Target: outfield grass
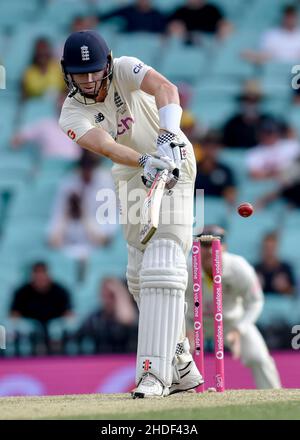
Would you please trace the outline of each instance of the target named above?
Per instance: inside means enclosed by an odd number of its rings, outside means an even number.
[[[286,390],[250,390],[228,391],[224,393],[207,393],[202,394],[182,393],[164,398],[144,399],[132,400],[129,394],[104,394],[82,395],[35,397],[7,397],[0,398],[0,419],[95,419],[99,420],[122,419],[135,420],[139,419],[150,420],[159,420],[170,419],[174,420],[227,419],[300,419],[300,390],[284,389]]]

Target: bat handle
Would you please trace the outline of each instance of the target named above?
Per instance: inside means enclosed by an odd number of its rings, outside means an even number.
[[[180,173],[178,168],[174,168],[173,172],[172,170],[172,174],[173,174],[175,178],[179,179],[179,175]]]

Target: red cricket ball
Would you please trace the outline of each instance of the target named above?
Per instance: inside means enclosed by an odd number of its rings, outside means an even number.
[[[241,204],[240,204],[237,209],[238,212],[240,216],[244,217],[248,217],[251,216],[254,210],[253,206],[250,203],[246,202]]]

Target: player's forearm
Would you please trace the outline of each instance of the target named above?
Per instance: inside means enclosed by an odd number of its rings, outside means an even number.
[[[156,90],[155,93],[155,99],[158,110],[159,109],[169,104],[175,104],[179,105],[180,103],[178,91],[177,87],[173,84],[169,82],[165,82],[161,84],[160,84]]]
[[[262,311],[263,307],[263,300],[259,300],[254,302],[250,305],[245,306],[244,313],[243,317],[237,322],[236,326],[238,330],[242,333],[244,333],[249,325],[254,324],[255,324]]]
[[[115,163],[121,164],[134,167],[139,167],[139,159],[141,154],[126,146],[115,142],[103,145],[102,149],[104,156],[109,158]]]
[[[163,76],[153,69],[151,69],[146,74],[141,85],[141,90],[155,97],[156,104],[159,114],[159,119],[160,131],[166,131],[174,134],[178,134],[180,130],[180,123],[182,112],[180,105],[179,95],[177,87]]]
[[[141,155],[134,150],[124,145],[115,142],[113,138],[107,133],[100,129],[94,128],[81,137],[78,141],[78,143],[81,147],[93,152],[93,153],[101,155],[110,159],[115,163],[121,164],[134,167],[139,167],[139,159]]]

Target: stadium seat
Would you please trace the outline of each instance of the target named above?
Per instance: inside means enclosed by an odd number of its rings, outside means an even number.
[[[194,85],[203,75],[203,73],[207,67],[207,61],[204,52],[199,47],[185,46],[174,39],[172,39],[167,41],[165,45],[161,49],[160,53],[158,54],[160,58],[160,62],[158,65],[159,71],[169,79],[175,82],[186,81]]]
[[[79,347],[72,338],[72,334],[73,336],[79,328],[80,322],[78,318],[75,316],[71,318],[57,318],[50,321],[48,326],[49,336],[52,343],[61,343],[63,340],[64,348],[64,352],[69,355],[75,355],[79,354]]]
[[[5,118],[0,118],[0,130],[1,134],[0,141],[0,147],[1,155],[3,150],[9,150],[10,142],[12,137],[15,133],[15,118],[17,113],[18,107],[17,100],[18,96],[10,93],[6,90],[0,90],[0,111],[1,115],[5,114]]]
[[[29,221],[32,219],[43,221],[44,223],[50,220],[50,216],[53,200],[58,183],[58,181],[54,181],[46,183],[44,181],[29,185],[24,185],[16,195],[11,204],[9,213],[9,217],[12,221],[20,219]]]
[[[47,19],[45,10],[43,10],[43,14],[41,16],[41,20],[37,22],[33,25],[27,22],[20,23],[11,37],[10,42],[3,56],[7,74],[7,81],[10,89],[19,88],[22,76],[25,70],[30,64],[32,60],[34,44],[37,39],[41,37],[46,38],[52,45],[55,52],[60,44],[62,44],[65,36],[63,27],[60,24],[60,17],[65,17],[65,14],[59,14],[59,16],[56,20],[50,21]],[[61,2],[54,2],[60,4],[60,8],[62,7]],[[67,2],[70,8],[71,2]]]
[[[184,4],[186,2],[183,0],[164,0],[163,2],[160,0],[152,0],[152,3],[155,7],[156,8],[162,11],[167,13],[171,12]]]
[[[247,10],[248,12],[248,8],[244,7],[246,6],[243,0],[214,0],[213,3],[214,4],[220,8],[224,13],[227,19],[231,21],[239,23],[244,15]],[[252,3],[248,2],[248,5]]]
[[[252,263],[256,262],[260,254],[262,238],[267,233],[276,230],[279,221],[267,210],[255,213],[253,216],[246,218],[240,217],[234,210],[229,220],[228,239],[228,250],[243,256]]]
[[[205,78],[196,84],[193,89],[193,95],[196,100],[205,100],[209,99],[216,100],[217,98],[232,99],[238,96],[241,91],[241,82],[232,80],[227,82],[220,81],[220,78],[217,76],[212,76],[214,77]]]
[[[265,301],[262,313],[258,320],[258,324],[265,327],[272,325],[276,322],[278,323],[283,322],[291,325],[296,324],[290,318],[294,316],[292,312],[294,308],[299,303],[295,299],[287,297],[283,295],[277,294],[269,294],[265,296]]]
[[[41,325],[38,321],[31,319],[27,319],[20,318],[18,319],[6,319],[4,322],[4,327],[5,325],[7,340],[10,342],[6,345],[5,356],[7,357],[19,355],[23,356],[27,356],[32,355],[34,349],[31,338],[31,334],[39,335],[43,336],[43,330]],[[18,335],[18,353],[16,353],[16,344],[14,343],[16,340],[16,335]]]
[[[288,85],[291,81],[292,77],[292,67],[296,64],[298,64],[298,59],[293,62],[286,63],[280,62],[270,61],[264,64],[262,73],[262,77],[265,81],[266,84],[268,79],[270,80],[273,79],[273,82],[284,82]]]
[[[90,267],[86,275],[85,281],[79,285],[77,287],[74,291],[74,299],[75,311],[77,315],[81,318],[85,316],[94,310],[101,305],[101,301],[99,295],[100,288],[102,280],[106,277],[116,277],[121,279],[125,279],[126,269],[126,265],[123,266],[115,264],[115,265],[110,264],[106,266],[98,266],[96,270],[91,270],[94,265]]]
[[[242,18],[239,24],[244,29],[255,29],[258,35],[263,31],[267,29],[272,26],[275,26],[279,21],[282,7],[288,3],[288,0],[279,0],[274,3],[270,9],[270,0],[252,0],[249,2],[247,2],[247,12]]]
[[[1,156],[0,165],[0,191],[13,193],[20,189],[25,183],[30,181],[32,177],[33,165],[31,157],[26,152],[6,153],[3,152]]]
[[[194,225],[194,229],[195,233],[205,225],[210,224],[217,224],[221,226],[226,227],[227,226],[228,218],[230,215],[230,208],[228,204],[227,205],[223,198],[206,196],[204,192],[204,201],[202,196],[197,196],[195,200],[194,217],[195,220]],[[203,212],[205,213],[203,217]],[[204,205],[204,212],[203,210]]]
[[[282,259],[290,263],[294,269],[298,278],[300,279],[300,253],[298,245],[299,223],[297,229],[289,229],[288,225],[281,230],[280,238],[279,253]]]
[[[25,258],[22,259],[22,265],[23,271],[28,278],[32,264],[38,261],[43,261],[48,265],[49,271],[54,280],[61,284],[72,292],[78,282],[79,274],[79,264],[76,260],[71,258],[58,250],[52,249],[45,247],[45,248],[38,250],[33,249],[28,251]]]
[[[33,123],[37,123],[40,120],[47,118],[57,117],[56,105],[55,100],[55,95],[51,98],[48,96],[38,98],[33,98],[26,101],[23,105],[23,110],[20,119],[20,125],[25,126]]]
[[[40,23],[55,23],[57,27],[62,28],[66,28],[71,25],[72,20],[77,16],[82,15],[87,15],[94,12],[89,8],[88,3],[84,2],[77,2],[65,0],[55,1],[47,2],[46,6],[43,10],[43,15],[41,19]]]
[[[264,181],[256,181],[247,177],[240,185],[238,195],[239,201],[247,201],[251,203],[255,203],[258,199],[267,194],[274,191],[278,188],[278,182],[274,179],[273,181],[272,179]]]
[[[73,170],[76,165],[76,162],[62,159],[50,158],[46,158],[40,163],[39,170],[37,175],[37,179],[41,179],[42,186],[48,186],[42,183],[44,182],[53,180],[53,185],[55,185],[55,178],[58,181],[64,177],[71,171]],[[51,183],[47,184],[51,185]]]
[[[214,55],[214,61],[211,67],[211,75],[218,75],[221,81],[230,81],[230,78],[237,79],[245,79],[253,77],[255,73],[254,66],[250,63],[241,58],[241,52],[255,42],[258,38],[257,33],[253,31],[240,31],[237,35],[233,33],[217,50]]]
[[[207,128],[221,128],[227,120],[229,118],[236,112],[237,106],[236,102],[225,98],[212,100],[207,97],[204,99],[193,97],[191,108],[193,113],[199,121],[201,125]]]
[[[18,254],[22,256],[26,255],[27,251],[35,247],[36,250],[43,250],[45,246],[46,235],[45,226],[45,222],[34,219],[26,221],[22,219],[18,219],[20,220],[11,221],[7,224],[4,232],[4,236],[0,248],[2,252],[9,252]]]
[[[238,185],[243,182],[247,179],[246,164],[245,159],[247,151],[245,148],[226,148],[228,147],[222,149],[219,156],[219,160],[230,168],[233,172],[237,180]]]
[[[284,222],[284,226],[285,230],[296,233],[296,235],[299,231],[300,221],[300,210],[291,208],[286,210],[285,215]]]
[[[105,1],[101,1],[95,2],[95,7],[99,13],[101,13],[105,14],[110,12],[120,7],[126,6],[134,3],[134,0],[123,0],[121,4],[119,0],[110,0],[109,2]]]
[[[5,171],[8,172],[20,174],[26,177],[31,173],[33,169],[33,165],[31,156],[25,152],[10,152],[5,153],[3,151],[1,155],[0,168],[1,173]]]
[[[296,105],[292,106],[286,114],[286,118],[288,123],[290,123],[292,127],[295,131],[298,137],[300,136],[300,123],[299,125],[300,117],[300,106],[294,106]]]
[[[161,37],[158,35],[147,33],[138,32],[136,33],[132,33],[121,36],[118,37],[118,42],[115,46],[114,51],[114,55],[117,57],[126,55],[127,56],[133,56],[139,59],[145,63],[155,67],[157,66],[157,59],[161,57],[160,53],[162,41]]]
[[[13,298],[13,294],[16,288],[18,288],[21,282],[23,282],[23,278],[15,271],[14,274],[12,271],[7,274],[6,275],[2,269],[0,272],[1,291],[0,300],[0,325],[3,325],[6,318],[7,318]]]
[[[12,29],[17,27],[20,23],[25,22],[30,22],[39,12],[40,8],[40,4],[39,0],[26,0],[25,2],[22,0],[16,0],[12,1],[2,2],[1,6],[0,23],[0,27],[8,31]]]

